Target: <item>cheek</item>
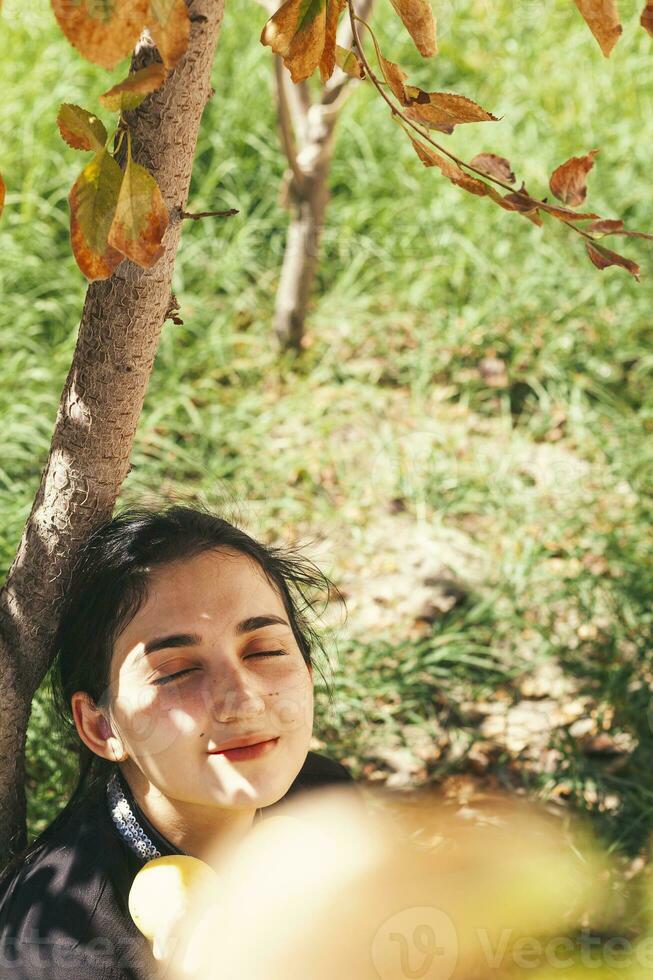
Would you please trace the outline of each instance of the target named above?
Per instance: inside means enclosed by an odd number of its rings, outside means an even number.
[[[292,733],[310,731],[313,723],[313,689],[310,674],[306,670],[306,676],[301,682],[297,682],[285,688],[281,688],[268,698],[268,702],[271,722],[280,735]]]
[[[183,744],[184,739],[194,734],[199,727],[204,709],[203,699],[199,693],[191,697],[178,691],[166,691],[148,686],[131,697],[123,697],[116,702],[114,716],[124,738],[126,749],[135,757],[146,756],[150,757],[173,750],[175,746]]]

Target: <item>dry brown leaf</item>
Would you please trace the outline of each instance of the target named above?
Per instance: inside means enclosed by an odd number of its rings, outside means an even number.
[[[436,166],[440,169],[442,173],[450,179],[457,179],[464,174],[455,162],[443,156],[421,141],[410,135],[411,142],[419,157],[423,164],[428,167]]]
[[[324,0],[287,0],[265,24],[260,39],[262,44],[270,46],[273,51],[281,56],[290,73],[293,82],[299,82],[309,77],[325,56],[326,5]]]
[[[500,197],[494,189],[482,181],[466,173],[453,161],[443,156],[422,142],[411,136],[411,141],[419,157],[426,167],[437,166],[443,174],[454,183],[470,193],[480,196]]]
[[[494,189],[482,181],[462,171],[462,176],[453,180],[453,182],[467,191],[478,196],[487,196],[494,197]]]
[[[509,210],[516,210],[522,212],[528,212],[538,208],[541,202],[531,196],[528,192],[523,182],[520,189],[503,196],[504,207]]]
[[[89,0],[78,0],[74,4],[67,0],[52,0],[52,7],[59,26],[68,40],[86,59],[107,69],[111,69],[132,51],[146,22],[150,0],[107,0],[101,5]]]
[[[630,237],[636,237],[651,240],[653,240],[653,234],[627,230],[624,226],[623,220],[619,219],[601,219],[593,222],[588,227],[586,230],[604,235],[619,234]]]
[[[512,183],[515,181],[515,176],[507,159],[493,153],[479,153],[470,162],[471,165],[500,180]]]
[[[608,57],[621,34],[623,29],[620,20],[616,0],[575,0],[576,5],[600,46],[604,55]]]
[[[538,206],[543,210],[555,217],[561,220],[570,220],[575,221],[593,219],[601,217],[593,212],[577,212],[559,205],[552,205],[545,202],[540,202]]]
[[[430,128],[442,129],[449,132],[457,125],[464,123],[470,123],[488,121],[498,121],[497,117],[466,97],[455,93],[439,92],[424,93],[415,98],[413,94],[422,92],[413,86],[406,86],[406,92],[412,99],[405,111],[407,117]],[[422,99],[424,94],[428,100]]]
[[[437,92],[427,92],[416,86],[406,84],[407,75],[399,65],[379,55],[380,63],[386,82],[397,99],[405,109],[406,117],[435,129],[450,133],[456,124],[486,121],[498,121],[496,117],[468,98],[455,93]]]
[[[653,0],[648,0],[641,14],[640,21],[641,26],[645,28],[649,34],[653,35]]]
[[[595,149],[582,156],[572,157],[554,170],[550,178],[549,185],[553,194],[566,205],[577,206],[584,202],[587,192],[587,186],[586,182],[587,176],[594,164],[594,157],[600,152]]]
[[[522,186],[522,191],[503,196],[492,186],[466,173],[454,162],[444,157],[422,142],[411,135],[411,141],[415,150],[425,166],[437,166],[445,176],[449,178],[453,183],[467,191],[478,196],[486,196],[506,210],[517,211],[533,223],[540,227],[543,223],[537,210],[541,203],[529,197]]]
[[[339,18],[346,4],[346,0],[326,0],[326,12],[324,42],[322,54],[319,64],[321,80],[324,84],[332,74],[336,61],[336,35]]]
[[[431,4],[428,0],[391,0],[393,6],[407,29],[420,53],[425,57],[430,57],[437,54],[436,23]]]
[[[190,33],[190,22],[187,5],[183,0],[150,0],[150,15],[148,19],[148,27],[163,62],[169,70],[174,68],[187,50]]]
[[[385,79],[393,93],[403,106],[407,106],[411,104],[411,99],[406,90],[405,82],[407,79],[407,75],[399,65],[379,55],[380,62]]]
[[[537,209],[541,206],[541,202],[531,197],[527,191],[523,182],[519,191],[512,192],[503,196],[497,194],[496,202],[502,207],[507,210],[517,211],[537,226],[541,226],[543,222]]]
[[[598,269],[602,270],[610,266],[616,265],[627,270],[638,282],[640,277],[640,268],[637,263],[605,247],[594,242],[586,241],[585,243],[587,251],[591,261]]]

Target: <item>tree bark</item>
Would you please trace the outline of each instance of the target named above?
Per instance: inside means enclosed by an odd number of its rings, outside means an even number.
[[[132,446],[164,320],[175,304],[171,292],[172,273],[181,231],[182,212],[186,206],[201,116],[211,92],[210,77],[224,9],[224,0],[187,0],[192,25],[188,51],[162,87],[126,117],[131,129],[133,158],[153,171],[170,212],[170,224],[164,240],[165,253],[153,268],[146,270],[125,259],[110,279],[88,285],[75,353],[61,397],[49,455],[27,524],[0,598],[0,796],[3,818],[0,824],[0,858],[3,863],[26,844],[24,773],[25,740],[32,699],[50,663],[58,608],[72,564],[80,546],[93,529],[109,518],[128,469]],[[135,55],[133,67],[158,57],[147,39]]]
[[[355,86],[352,78],[337,69],[324,85],[320,99],[312,103],[307,82],[293,83],[280,57],[275,56],[275,80],[281,137],[289,165],[281,197],[291,213],[280,279],[276,297],[274,320],[276,336],[282,349],[301,350],[308,307],[318,266],[320,241],[329,194],[328,181],[335,139],[335,127],[345,101]],[[345,20],[338,34],[338,43],[347,49],[352,45],[351,24]],[[359,0],[358,14],[366,19],[372,6],[373,0]]]

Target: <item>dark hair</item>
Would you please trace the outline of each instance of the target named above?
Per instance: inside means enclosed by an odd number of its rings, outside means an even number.
[[[97,704],[106,705],[114,640],[146,601],[151,569],[222,547],[249,556],[261,567],[272,587],[280,594],[296,641],[306,664],[317,667],[331,697],[328,683],[312,656],[315,647],[325,652],[319,635],[309,622],[306,610],[313,612],[320,592],[327,603],[332,594],[342,597],[337,588],[312,561],[291,548],[264,545],[236,526],[203,508],[174,504],[162,510],[133,507],[123,511],[96,529],[82,546],[74,564],[63,599],[54,643],[49,682],[56,713],[61,720],[67,744],[77,752],[77,784],[64,808],[44,831],[3,869],[3,875],[22,861],[57,829],[82,800],[107,782],[116,764],[97,755],[79,738],[71,712],[71,695],[76,691],[85,690]]]

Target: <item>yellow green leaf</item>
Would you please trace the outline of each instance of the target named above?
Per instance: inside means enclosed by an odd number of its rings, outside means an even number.
[[[108,278],[124,257],[108,243],[108,235],[114,216],[122,179],[122,170],[104,147],[92,159],[82,172],[70,191],[69,200],[71,215],[70,231],[73,253],[81,271],[90,281]]]
[[[617,7],[616,0],[575,0],[576,5],[598,43],[604,55],[608,57],[621,34],[623,29],[620,20],[619,12]]]
[[[262,44],[270,46],[273,51],[281,56],[290,73],[293,82],[298,82],[309,77],[320,63],[324,55],[327,10],[326,6],[327,0],[286,0],[279,9],[265,24],[260,39]]]
[[[81,107],[73,104],[62,104],[57,117],[57,123],[62,137],[66,143],[74,149],[99,151],[105,145],[107,138],[107,131],[99,118]]]
[[[437,54],[436,23],[430,0],[391,0],[393,6],[407,29],[420,53],[426,58]]]
[[[166,68],[173,69],[187,50],[190,33],[190,21],[186,4],[183,0],[150,0],[150,12],[148,20],[148,27]]]
[[[355,78],[365,78],[365,73],[363,64],[353,51],[336,44],[336,64],[348,75]]]
[[[137,264],[146,268],[153,266],[164,253],[164,248],[161,243],[169,221],[168,211],[154,177],[148,170],[133,161],[129,155],[124,174],[113,221],[108,236],[109,243]]]
[[[100,102],[108,109],[114,111],[121,111],[134,109],[152,92],[160,88],[165,82],[167,75],[167,69],[160,62],[154,62],[146,67],[129,74],[127,78],[114,86],[100,96]]]
[[[110,70],[132,51],[145,25],[149,6],[148,0],[51,0],[54,13],[61,30],[69,41],[86,59]]]
[[[0,216],[2,215],[4,208],[6,189],[5,183],[1,174],[0,175]]]

